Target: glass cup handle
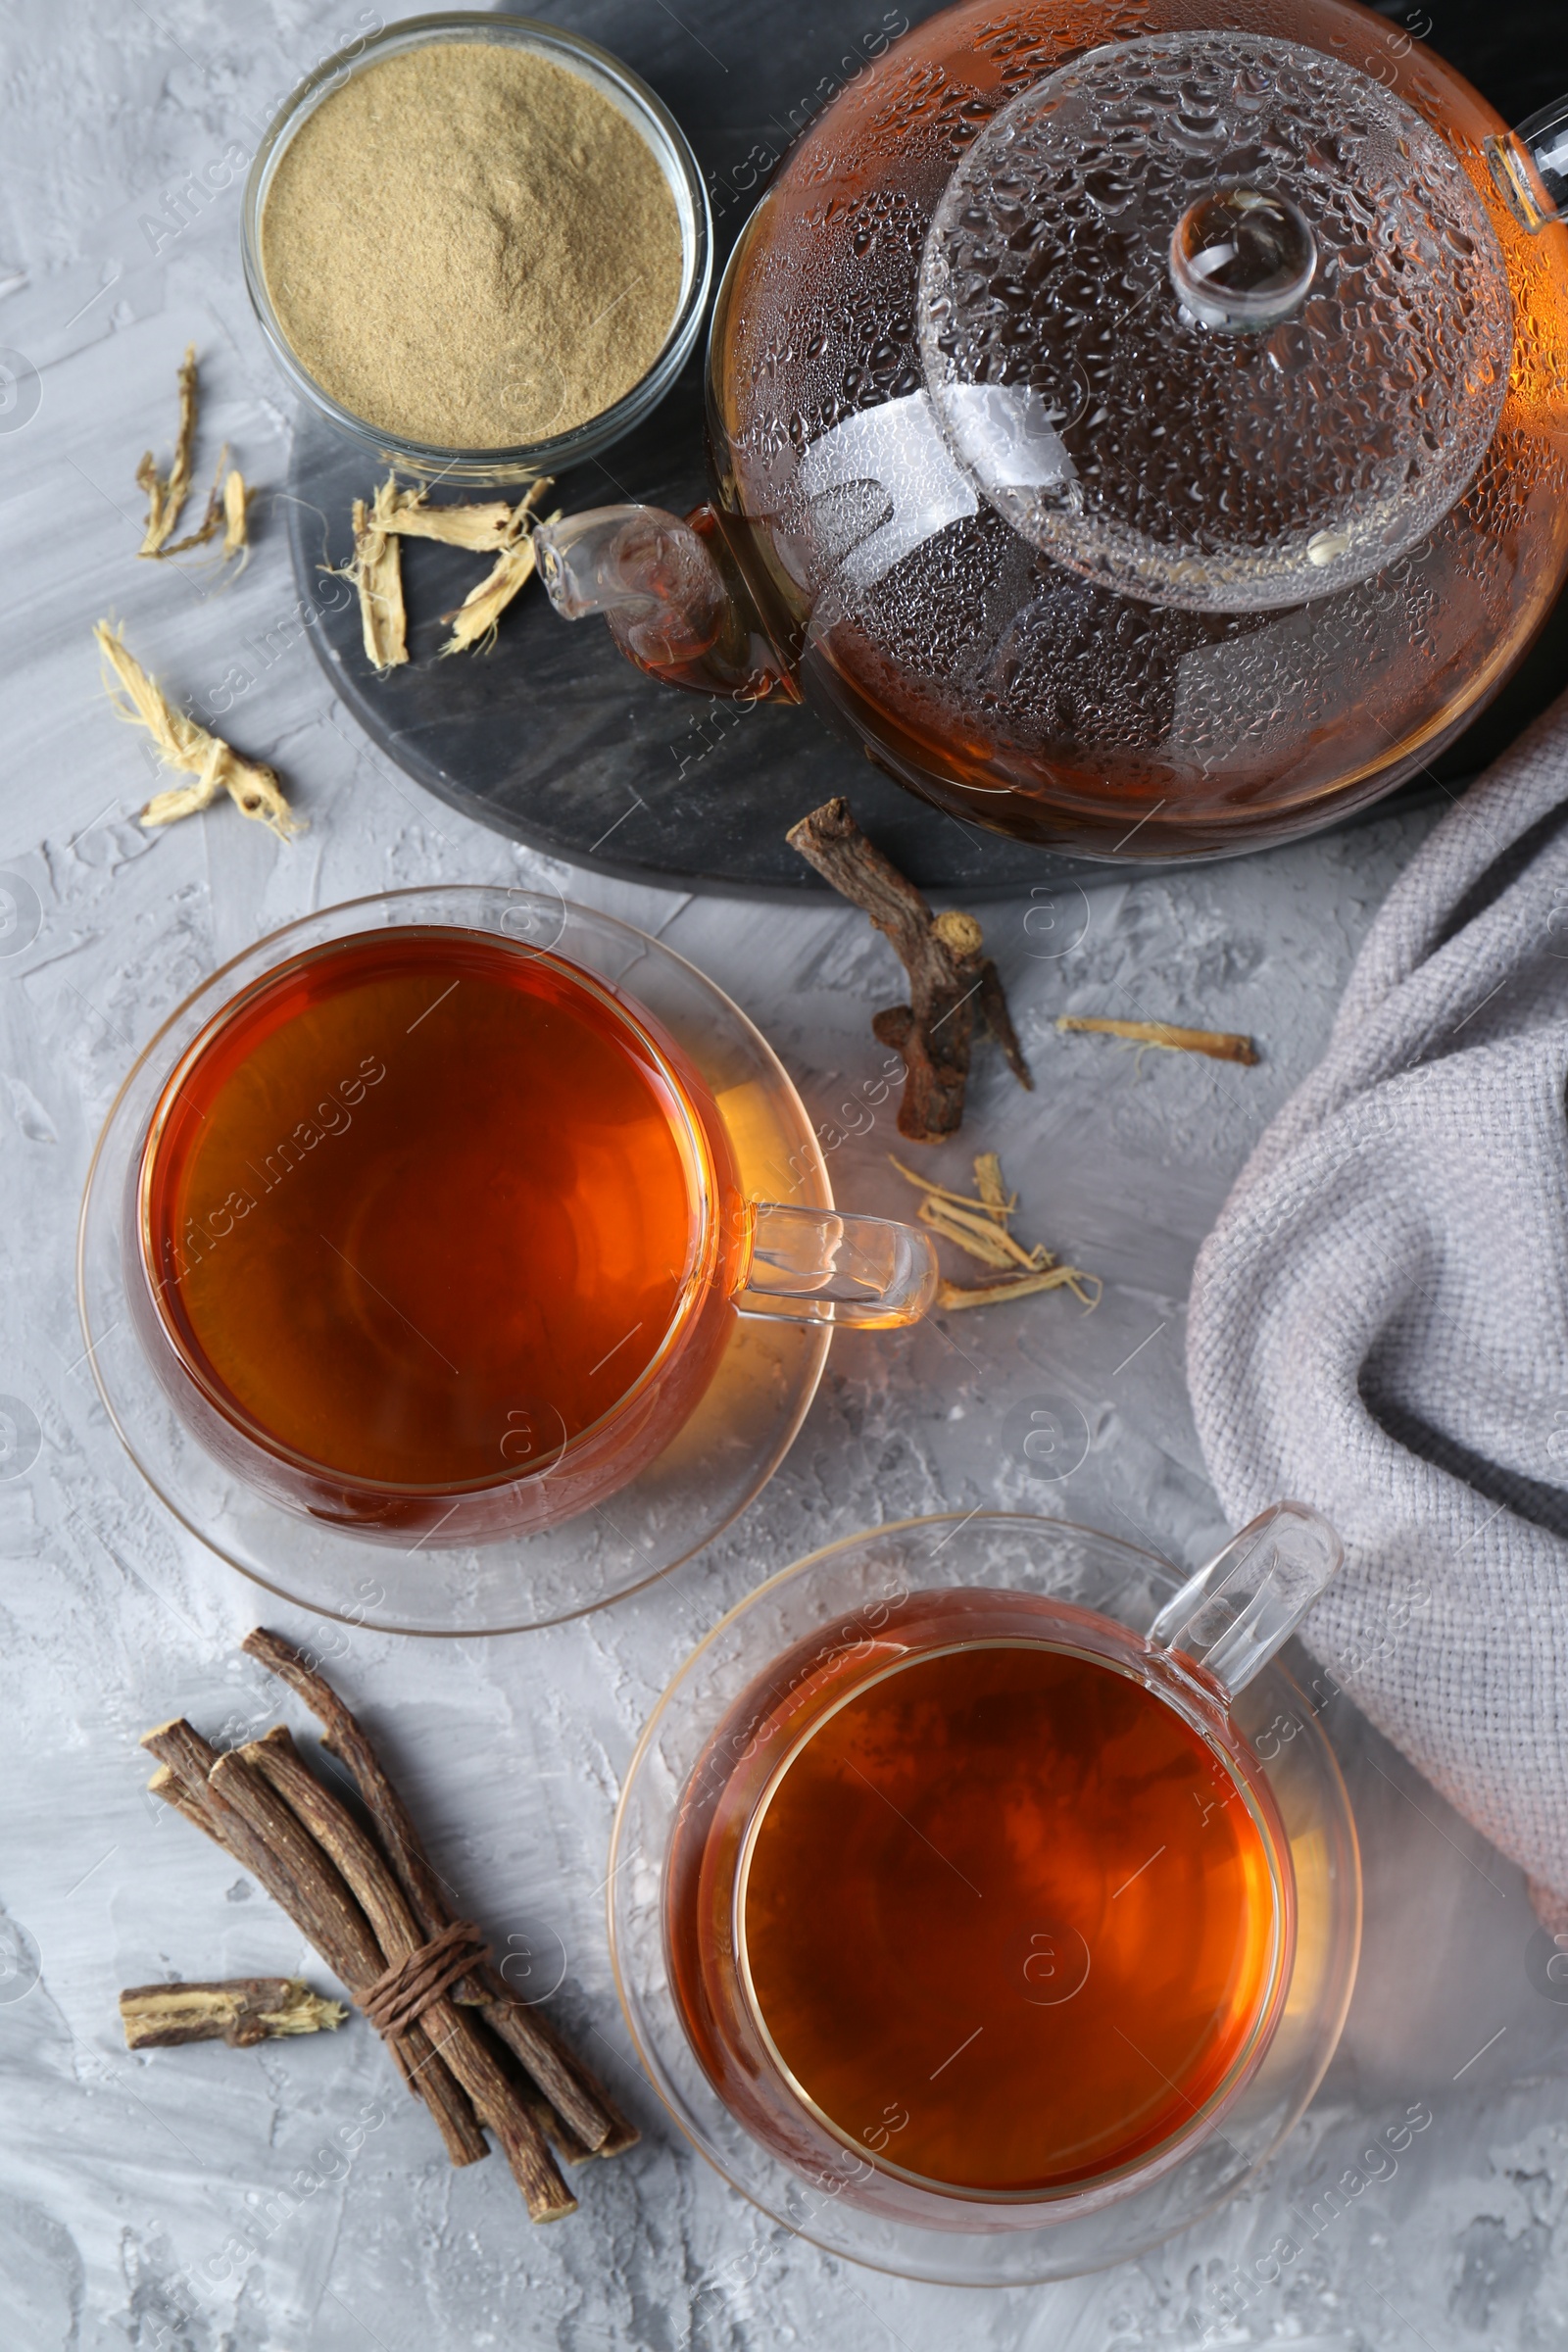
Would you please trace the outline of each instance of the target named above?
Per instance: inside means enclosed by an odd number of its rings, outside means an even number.
[[[1159,1613],[1150,1631],[1149,1641],[1201,1667],[1230,1699],[1269,1661],[1292,1634],[1343,1563],[1344,1545],[1331,1524],[1307,1505],[1284,1500],[1252,1520],[1184,1585]]]
[[[934,1245],[926,1232],[893,1220],[759,1200],[746,1211],[750,1228],[745,1276],[734,1299],[740,1314],[887,1329],[918,1322],[935,1300],[940,1274]]]

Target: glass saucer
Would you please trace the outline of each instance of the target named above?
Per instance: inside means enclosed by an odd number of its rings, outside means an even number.
[[[221,1557],[275,1594],[321,1614],[393,1632],[469,1637],[532,1628],[584,1613],[661,1577],[706,1545],[754,1499],[786,1453],[812,1400],[831,1337],[825,1326],[779,1320],[739,1320],[705,1398],[662,1456],[602,1505],[543,1532],[463,1548],[391,1547],[287,1512],[247,1488],[205,1450],[174,1413],[130,1329],[125,1283],[142,1279],[140,1264],[124,1262],[122,1207],[152,1110],[181,1054],[221,1005],[285,957],[338,938],[391,924],[442,924],[488,931],[540,952],[555,952],[626,990],[682,1045],[707,1080],[726,1122],[747,1195],[831,1209],[831,1189],[806,1108],[769,1046],[736,1005],[691,964],[640,930],[544,892],[442,885],[368,897],[310,915],[270,935],[211,975],[169,1018],[132,1067],[108,1116],[89,1171],[78,1229],[77,1291],[84,1342],[99,1391],[118,1432],[144,1478],[178,1519]]]
[[[718,2099],[689,2042],[669,1986],[662,1917],[664,1863],[686,1782],[715,1725],[770,1660],[832,1620],[862,1612],[869,1630],[906,1591],[975,1585],[1060,1596],[1144,1631],[1185,1577],[1163,1560],[1108,1536],[1046,1518],[986,1512],[906,1520],[844,1540],[779,1572],[722,1619],[672,1680],[643,1733],[626,1778],[612,1839],[608,1887],[610,1940],[620,1999],[643,2066],[683,2132],[767,2219],[828,2251],[896,2276],[951,2284],[1010,2285],[1057,2280],[1128,2261],[1192,2225],[1249,2181],[1301,2116],[1332,2058],[1349,2003],[1360,1942],[1361,1886],[1356,1835],[1344,1783],[1305,1694],[1276,1659],[1240,1693],[1232,1714],[1260,1755],[1290,1841],[1298,1904],[1297,1956],[1283,2018],[1264,2059],[1216,2132],[1197,2140],[1181,2164],[1096,2211],[1074,2211],[1031,2229],[934,2230],[888,2221],[851,2204],[842,2192],[857,2163],[846,2149],[843,2178],[826,2166],[809,2180],[755,2140]]]

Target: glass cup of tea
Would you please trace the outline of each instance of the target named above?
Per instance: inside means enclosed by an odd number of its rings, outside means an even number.
[[[1331,1761],[1312,1750],[1307,1708],[1273,1710],[1261,1738],[1243,1727],[1245,1695],[1341,1564],[1335,1531],[1303,1504],[1269,1509],[1184,1585],[1160,1598],[1130,1548],[1087,1531],[986,1514],[855,1539],[777,1580],[732,1614],[664,1703],[632,1769],[617,1834],[611,1918],[623,1997],[655,2080],[746,2191],[783,2218],[833,2217],[819,2242],[926,2277],[1056,2276],[1039,2247],[1055,2231],[1093,2267],[1183,2226],[1242,2178],[1326,2064],[1348,1999],[1355,1950],[1354,1846]],[[928,2232],[1034,2239],[1036,2271],[922,2267],[909,2239]],[[843,1605],[739,1679],[739,1662],[812,1586]],[[656,1792],[679,1745],[690,1767],[665,1812]],[[1023,1568],[1005,1582],[954,1581],[949,1544],[974,1575]],[[736,2161],[736,2127],[758,2153]],[[650,1914],[657,1861],[659,1950]]]
[[[738,1316],[890,1327],[919,1319],[935,1294],[931,1239],[915,1228],[748,1191],[730,1125],[696,1061],[627,987],[571,954],[571,938],[641,936],[526,891],[452,893],[466,920],[433,919],[419,892],[353,910],[226,993],[170,1065],[124,1177],[121,1246],[129,1317],[154,1379],[205,1451],[278,1506],[383,1544],[443,1548],[552,1527],[612,1497],[666,1448],[708,1392]]]

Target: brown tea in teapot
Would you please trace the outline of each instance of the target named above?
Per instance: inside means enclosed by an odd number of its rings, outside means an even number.
[[[537,534],[547,590],[568,618],[605,611],[630,658],[676,683],[748,698],[796,690],[829,709],[879,766],[951,814],[1028,842],[1136,859],[1222,854],[1313,830],[1428,766],[1505,679],[1546,614],[1568,564],[1568,291],[1556,199],[1568,184],[1428,47],[1350,0],[966,0],[922,22],[854,81],[807,130],[742,232],[715,304],[709,359],[714,507],[688,525],[645,508],[580,513]],[[1505,151],[1541,199],[1534,215],[1496,159]]]

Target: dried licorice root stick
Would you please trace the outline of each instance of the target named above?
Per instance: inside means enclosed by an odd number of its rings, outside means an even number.
[[[402,583],[400,543],[391,521],[398,493],[394,476],[378,487],[369,509],[362,499],[353,503],[354,556],[341,574],[356,588],[360,607],[363,643],[368,660],[380,675],[409,661],[406,637],[407,621]]]
[[[431,505],[423,488],[399,488],[392,474],[376,493],[376,514],[381,527],[402,536],[420,537],[479,553],[492,553],[511,545],[516,535],[514,508],[505,500],[453,504]],[[535,481],[527,495],[531,498],[546,485]]]
[[[194,345],[188,346],[179,369],[179,416],[174,459],[168,478],[159,473],[153,452],[146,451],[137,468],[135,480],[148,499],[148,514],[139,557],[166,560],[210,543],[222,530],[220,564],[248,555],[247,513],[251,495],[238,468],[224,468],[228,450],[221,451],[202,523],[180,540],[171,537],[188,497],[192,475],[198,413],[198,373]]]
[[[1100,1290],[1090,1293],[1083,1287],[1086,1281],[1099,1281],[1072,1267],[1054,1266],[1030,1273],[1009,1274],[994,1282],[970,1286],[955,1284],[945,1280],[939,1284],[936,1304],[946,1312],[1008,1301],[1053,1289],[1069,1288],[1086,1307],[1092,1308],[1099,1303]]]
[[[1057,1031],[1104,1034],[1148,1048],[1191,1053],[1249,1066],[1256,1065],[1260,1058],[1251,1038],[1246,1035],[1192,1029],[1157,1021],[1071,1015],[1061,1015],[1056,1020]]]
[[[362,500],[354,503],[355,557],[346,574],[359,588],[365,651],[379,673],[408,659],[399,544],[404,537],[421,538],[495,558],[490,570],[447,618],[453,625],[441,656],[477,648],[487,650],[494,643],[502,613],[533,575],[537,564],[530,531],[554,479],[536,478],[514,508],[504,501],[431,505],[423,488],[399,488],[394,473],[378,486],[368,511]]]
[[[323,1746],[347,1769],[371,1818],[384,1854],[422,1932],[431,1937],[451,1927],[455,1918],[443,1886],[429,1864],[408,1811],[357,1718],[296,1647],[267,1629],[258,1628],[245,1638],[243,1648],[286,1684],[302,1698],[323,1727]],[[576,2144],[607,2158],[635,2144],[639,2134],[588,2070],[562,2045],[536,2010],[516,2002],[497,1971],[486,1964],[454,1987],[458,2002],[477,2006],[533,2079],[564,2131],[548,2116],[545,2129],[569,2158]]]
[[[961,1123],[977,1015],[999,1044],[1020,1084],[1032,1089],[1032,1079],[1016,1036],[994,962],[982,956],[983,933],[973,916],[954,911],[935,916],[921,893],[859,831],[844,799],[835,797],[795,826],[786,836],[790,844],[888,937],[909,976],[910,1003],[876,1013],[872,1025],[876,1037],[902,1054],[908,1070],[898,1116],[899,1131],[911,1141],[937,1143],[956,1132]]]
[[[289,1916],[325,1962],[352,1990],[357,1981],[372,1981],[380,1965],[378,1950],[362,1916],[339,1882],[335,1888],[318,1873],[301,1885],[270,1846],[211,1785],[209,1776],[220,1757],[186,1721],[176,1719],[145,1735],[141,1743],[164,1767],[149,1784],[151,1790],[198,1827],[254,1877]],[[403,2070],[411,2087],[428,2104],[455,2167],[484,2159],[490,2153],[468,2098],[419,2027],[406,2036],[398,2057],[410,2060]]]
[[[260,1769],[254,1748],[220,1755],[209,1774],[209,1788],[243,1819],[300,1886],[320,1887],[319,1909],[338,1895],[368,1930],[369,1965],[357,1950],[353,1972],[345,1978],[356,1999],[389,2039],[405,2037],[408,2029],[399,2021],[377,2014],[377,1998],[389,1974],[420,1951],[420,1942],[402,1904],[390,1910],[376,1898],[386,1890],[358,1871],[352,1883],[343,1866],[354,1854],[353,1840],[338,1838],[339,1852],[329,1852],[317,1838],[313,1825],[274,1785],[270,1772]],[[484,2041],[474,2019],[461,2015],[440,1991],[420,2004],[416,2020],[471,2101],[479,2121],[495,2133],[535,2222],[558,2218],[575,2209],[576,2204],[554,2162],[530,2109],[518,2096]],[[310,1813],[322,1818],[335,1809],[322,1790]]]
[[[249,555],[249,508],[253,495],[238,468],[230,468],[224,478],[222,495],[224,537],[220,553],[223,563],[237,556],[241,558],[241,569]]]
[[[476,648],[488,651],[496,639],[502,613],[533,575],[537,564],[532,539],[526,539],[502,553],[486,575],[451,616],[451,634],[440,649],[441,658]]]
[[[227,448],[221,451],[202,523],[180,540],[167,544],[156,552],[164,558],[172,558],[210,543],[221,531],[223,535],[220,555],[220,564],[239,556],[241,570],[249,557],[248,513],[252,494],[237,467],[226,467]]]
[[[918,1213],[921,1221],[982,1263],[1005,1270],[1016,1269],[1031,1273],[1055,1265],[1054,1257],[1042,1245],[1026,1250],[1006,1228],[1015,1201],[986,1196],[965,1197],[929,1183],[890,1154],[891,1165],[924,1196]],[[987,1154],[976,1160],[977,1184],[982,1166],[988,1160],[999,1167],[996,1154]]]
[[[156,558],[165,554],[190,488],[197,416],[197,362],[194,344],[187,347],[178,372],[179,416],[174,458],[168,477],[160,475],[153,452],[146,452],[137,467],[135,479],[148,498],[148,512],[143,541],[137,555]]]
[[[151,828],[204,809],[224,789],[244,815],[263,821],[285,843],[307,827],[290,809],[275,773],[268,766],[248,760],[174,706],[124,646],[122,633],[100,620],[93,634],[112,677],[111,698],[122,716],[147,728],[167,765],[196,780],[155,796],[140,812],[139,822]]]
[[[890,1154],[891,1165],[924,1196],[919,1212],[922,1223],[980,1262],[1001,1269],[1001,1278],[977,1285],[958,1285],[943,1279],[936,1301],[940,1309],[953,1310],[1003,1302],[1055,1288],[1068,1287],[1086,1307],[1098,1305],[1102,1287],[1099,1277],[1059,1263],[1043,1244],[1026,1250],[1007,1229],[1018,1199],[1004,1185],[998,1153],[986,1152],[975,1158],[976,1196],[963,1196],[924,1179]]]
[[[218,2038],[234,2047],[251,2047],[266,2038],[295,2036],[338,2028],[349,2014],[343,2003],[314,1993],[302,1979],[255,1978],[214,1982],[177,1981],[122,1989],[118,2002],[128,2049],[170,2047]]]
[[[237,1752],[270,1781],[343,1875],[369,1922],[392,1971],[418,1954],[425,1941],[383,1854],[336,1799],[310,1772],[285,1726],[278,1726]],[[496,2060],[483,2043],[482,2011],[455,2009],[445,2000],[432,2003],[426,2013],[442,2049],[466,2052],[465,2064],[487,2070],[484,2092],[475,2095],[482,2118],[490,2123],[492,2106],[500,2097],[506,2129],[515,2129],[509,2102],[519,2088],[506,2076],[504,2094],[496,2079]],[[543,2209],[532,2212],[535,2219],[550,2219],[568,2209],[552,2191]],[[582,2161],[592,2152],[569,2134],[568,2160]],[[520,2095],[536,2125],[547,2122],[534,2109],[531,2083]],[[464,1940],[453,1932],[454,1947],[460,1959],[464,1956]],[[463,2064],[456,2065],[461,2078],[469,2082]]]
[[[495,642],[502,613],[535,572],[536,559],[531,527],[538,518],[538,509],[553,483],[545,476],[533,484],[510,516],[507,540],[488,575],[471,591],[452,618],[452,633],[441,649],[442,657],[477,647],[487,651]]]
[[[490,570],[451,616],[452,632],[440,651],[444,655],[493,644],[502,613],[536,570],[531,529],[552,477],[536,478],[514,508],[504,501],[431,505],[423,488],[400,488],[393,473],[377,487],[370,507],[357,500],[353,508],[355,554],[344,574],[358,589],[366,655],[380,675],[409,660],[400,544],[404,537],[418,537],[496,558]]]
[[[226,447],[220,454],[214,481],[201,522],[178,541],[170,541],[152,552],[162,558],[169,558],[191,551],[210,542],[224,525],[223,475],[227,454]],[[144,555],[150,552],[144,548],[137,553]]]

